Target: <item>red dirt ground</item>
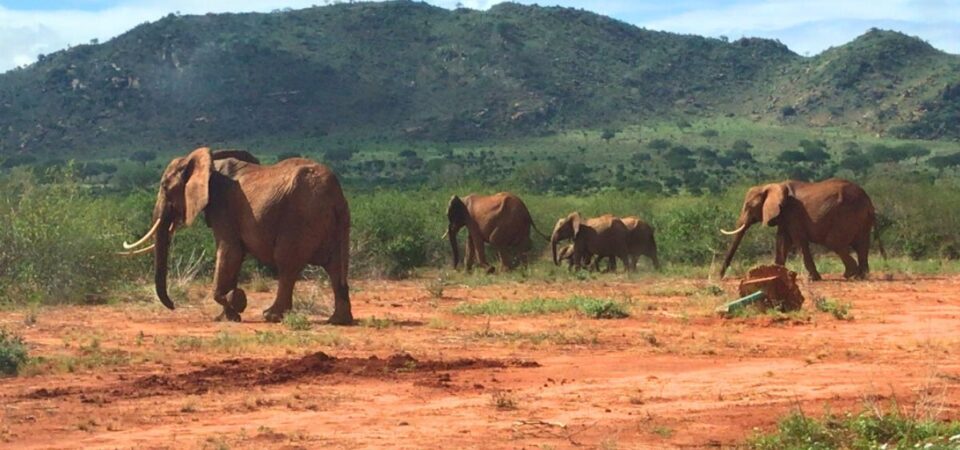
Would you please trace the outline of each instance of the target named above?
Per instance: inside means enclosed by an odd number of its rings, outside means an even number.
[[[0,325],[24,335],[33,355],[47,358],[17,378],[0,379],[0,445],[19,448],[136,447],[159,448],[571,448],[691,448],[736,446],[755,432],[772,430],[778,418],[799,407],[807,414],[862,408],[865,401],[893,399],[909,412],[953,419],[960,417],[960,359],[954,355],[960,341],[960,277],[854,282],[833,280],[801,286],[808,300],[801,315],[786,317],[764,316],[725,320],[713,316],[713,307],[736,296],[736,281],[723,281],[721,295],[706,281],[671,279],[628,279],[612,276],[586,282],[503,282],[482,286],[449,286],[441,299],[430,298],[426,281],[358,281],[353,284],[354,313],[365,325],[341,328],[315,323],[310,331],[293,332],[280,325],[263,323],[258,313],[273,300],[270,293],[251,293],[244,324],[214,323],[215,307],[210,299],[183,305],[171,313],[155,303],[114,306],[44,308],[28,326],[24,311],[0,312]],[[451,311],[459,303],[498,299],[517,301],[534,297],[565,298],[575,294],[632,301],[631,318],[599,321],[575,313],[490,317],[457,315]],[[853,320],[840,320],[812,308],[817,296],[850,303]]]

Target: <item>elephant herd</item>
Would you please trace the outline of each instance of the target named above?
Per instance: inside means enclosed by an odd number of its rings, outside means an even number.
[[[192,225],[201,211],[216,243],[213,298],[224,309],[217,319],[239,321],[247,305],[246,293],[237,285],[241,266],[247,254],[277,269],[278,284],[275,302],[262,313],[266,321],[277,322],[291,309],[294,286],[307,264],[322,266],[329,276],[334,296],[334,311],[328,322],[341,325],[353,323],[348,286],[350,211],[337,176],[327,167],[304,158],[291,158],[272,165],[263,165],[249,152],[232,150],[212,152],[209,148],[200,148],[181,158],[173,159],[162,174],[149,232],[133,244],[124,243],[124,256],[153,252],[156,295],[167,308],[175,308],[167,289],[167,263],[171,238],[180,227]],[[497,254],[503,268],[509,270],[524,262],[531,247],[530,228],[550,242],[554,264],[566,261],[571,268],[591,267],[598,271],[602,259],[608,258],[608,270],[615,270],[618,258],[628,270],[635,270],[639,256],[648,257],[656,269],[660,269],[653,227],[637,217],[602,216],[585,219],[576,211],[558,220],[549,238],[537,229],[525,204],[514,194],[452,196],[447,209],[448,227],[444,237],[449,239],[455,269],[462,261],[456,235],[466,226],[465,267],[470,270],[476,264],[492,272],[484,250],[488,244]],[[865,278],[869,270],[868,255],[876,214],[870,198],[860,186],[846,180],[832,179],[814,183],[791,181],[756,186],[748,190],[734,232],[720,231],[734,236],[719,274],[724,274],[748,228],[759,222],[777,228],[775,263],[783,265],[791,252],[798,249],[812,281],[821,279],[810,250],[810,243],[820,244],[838,254],[845,266],[845,278]],[[570,242],[558,250],[560,241]]]
[[[615,269],[615,259],[620,259],[629,270],[635,269],[637,257],[644,255],[650,257],[655,267],[659,268],[653,230],[648,224],[635,217],[618,218],[609,214],[584,220],[577,211],[558,221],[551,236],[547,238],[536,226],[526,206],[521,199],[512,193],[502,192],[487,196],[472,194],[464,197],[452,196],[447,209],[448,227],[444,237],[449,239],[453,260],[453,267],[458,268],[461,261],[457,236],[462,228],[467,227],[465,266],[468,271],[477,263],[489,272],[495,270],[486,259],[485,246],[488,245],[497,252],[502,268],[509,270],[526,261],[526,255],[532,247],[530,232],[531,228],[551,243],[554,263],[559,265],[561,260],[566,260],[571,268],[580,268],[593,262],[593,268],[597,269],[601,258],[610,257],[610,268]],[[571,242],[558,253],[558,244],[566,240]]]

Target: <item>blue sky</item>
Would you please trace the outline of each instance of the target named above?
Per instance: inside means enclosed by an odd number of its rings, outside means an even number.
[[[736,39],[745,35],[778,39],[797,53],[811,55],[851,40],[871,27],[894,29],[925,39],[936,47],[960,55],[960,0],[780,0],[768,1],[746,0],[543,0],[536,2],[522,0],[518,3],[576,7],[613,17],[635,25],[652,29]],[[327,3],[320,0],[0,0],[0,71],[33,62],[38,54],[46,54],[73,44],[86,43],[95,38],[103,42],[143,22],[156,20],[171,12],[184,13],[267,11],[285,7],[300,8]],[[451,8],[458,4],[475,9],[487,9],[499,0],[429,0],[431,4]]]

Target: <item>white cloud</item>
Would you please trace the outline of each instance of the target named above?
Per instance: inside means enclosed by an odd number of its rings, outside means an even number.
[[[803,53],[817,53],[830,46],[840,45],[861,34],[871,27],[888,27],[921,37],[941,49],[955,53],[960,52],[960,2],[921,0],[874,0],[868,1],[806,0],[782,0],[773,2],[757,3],[743,1],[721,7],[699,9],[654,20],[643,24],[650,28],[683,33],[692,33],[713,36],[726,35],[732,38],[743,36],[756,36],[778,38],[794,50]]]
[[[178,11],[183,14],[203,14],[209,12],[233,12],[266,11],[288,7],[299,8],[307,7],[318,3],[322,4],[322,0],[210,0],[201,2],[184,0],[161,1],[157,0],[139,0],[125,5],[97,11],[63,10],[24,11],[7,9],[0,5],[0,72],[34,61],[39,53],[48,53],[95,39],[104,42],[144,22],[157,20],[170,13]]]

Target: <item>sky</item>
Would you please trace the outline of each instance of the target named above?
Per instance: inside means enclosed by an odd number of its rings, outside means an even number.
[[[732,40],[742,37],[760,37],[777,39],[799,54],[814,55],[830,47],[845,44],[872,27],[897,30],[923,39],[939,49],[960,55],[960,0],[681,0],[521,0],[517,3],[575,7],[606,15],[644,28],[715,37],[726,36]],[[264,12],[285,8],[301,8],[325,4],[330,0],[0,0],[0,72],[34,62],[38,54],[47,54],[73,45],[87,43],[94,39],[104,42],[142,23],[157,20],[172,12],[184,14],[204,14],[210,12]],[[447,8],[462,7],[484,10],[501,1],[497,0],[430,0],[426,2]]]

